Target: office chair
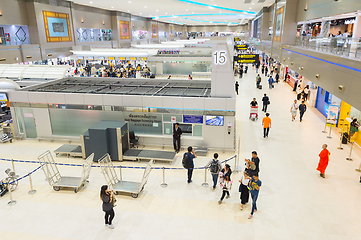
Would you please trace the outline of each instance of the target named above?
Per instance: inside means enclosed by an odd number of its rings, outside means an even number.
[[[129,147],[133,148],[131,147],[135,148],[134,147],[138,148],[138,146],[136,146],[138,143],[139,137],[135,136],[134,131],[129,131],[129,141],[131,146]]]

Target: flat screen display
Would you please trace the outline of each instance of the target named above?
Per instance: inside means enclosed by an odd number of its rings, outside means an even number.
[[[217,126],[223,126],[224,124],[224,116],[206,116],[206,125]]]
[[[6,93],[0,93],[0,101],[8,101]]]

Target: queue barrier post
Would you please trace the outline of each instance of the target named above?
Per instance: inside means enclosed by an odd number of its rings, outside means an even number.
[[[342,150],[343,150],[342,144],[343,136],[344,134],[342,130],[341,131],[340,144],[338,148],[337,146],[337,149]]]
[[[36,193],[36,190],[33,189],[33,187],[31,173],[29,173],[28,176],[29,176],[30,186],[30,191],[27,193],[31,195]]]
[[[14,161],[15,160],[11,159],[13,171],[15,175],[15,168]]]
[[[13,201],[12,194],[9,180],[7,183],[8,193],[9,191],[10,201],[8,203],[8,205],[12,206],[10,205],[15,205],[17,203],[14,199]]]
[[[333,123],[330,123],[330,125],[329,136],[326,137],[329,138],[331,139],[332,137],[331,136],[331,132]]]
[[[354,142],[351,142],[351,146],[349,156],[350,157],[346,158],[346,160],[351,161],[353,161],[351,157],[352,152],[353,148]]]
[[[326,119],[324,130],[323,129],[322,133],[327,133],[326,129],[327,125],[327,120],[329,119]]]
[[[203,183],[202,184],[203,187],[208,187],[209,185],[207,182],[207,169],[205,166],[205,182]]]
[[[163,181],[161,185],[160,186],[164,188],[165,188],[169,185],[166,183],[165,182],[165,167],[163,167]]]

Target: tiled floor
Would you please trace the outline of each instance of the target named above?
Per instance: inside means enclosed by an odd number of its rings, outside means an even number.
[[[258,202],[258,211],[251,220],[247,219],[250,211],[249,205],[241,212],[239,203],[238,184],[234,183],[231,193],[231,198],[218,205],[217,201],[221,194],[220,188],[213,190],[200,186],[204,181],[204,170],[195,170],[193,183],[186,184],[186,170],[166,170],[167,188],[161,188],[162,175],[160,170],[153,170],[143,193],[136,199],[123,195],[117,195],[118,203],[113,231],[104,226],[99,195],[99,187],[105,182],[99,168],[92,169],[89,185],[83,190],[76,194],[72,191],[53,191],[45,181],[43,172],[39,171],[33,175],[33,181],[37,194],[28,196],[29,186],[28,178],[20,181],[18,189],[12,194],[18,204],[8,207],[9,195],[0,198],[0,239],[124,239],[165,239],[169,240],[176,239],[288,239],[360,239],[361,231],[359,224],[361,220],[361,190],[359,180],[360,174],[354,170],[360,165],[361,150],[356,146],[353,154],[354,162],[345,161],[349,151],[349,146],[345,146],[343,151],[337,149],[339,142],[336,130],[332,134],[333,138],[329,139],[321,132],[324,125],[324,118],[315,108],[309,108],[304,117],[304,122],[292,122],[289,110],[295,95],[285,83],[279,83],[271,90],[267,88],[266,80],[263,76],[263,90],[256,90],[255,85],[255,72],[250,68],[249,73],[239,80],[241,92],[237,98],[237,133],[242,140],[240,158],[250,157],[251,151],[255,150],[259,152],[262,185]],[[36,160],[37,156],[48,149],[54,150],[63,143],[57,142],[27,140],[0,145],[1,158]],[[272,127],[269,138],[263,139],[261,120],[253,122],[249,120],[249,103],[254,96],[260,101],[265,92],[270,96],[271,104],[269,110],[272,120]],[[319,152],[323,143],[327,143],[331,152],[331,160],[324,179],[320,178],[316,170]],[[143,171],[136,169],[123,169],[123,179],[140,181]],[[28,164],[16,163],[17,174],[23,175],[35,168],[38,164]],[[60,171],[63,175],[80,176],[81,168],[59,166]],[[82,159],[61,157],[56,157],[57,162],[82,163]],[[209,158],[201,157],[195,161],[197,166],[204,166]],[[0,161],[0,173],[12,165],[8,162]],[[122,165],[133,166],[145,165],[145,163],[123,162]],[[221,160],[231,157],[234,153],[220,153]],[[179,167],[182,161],[179,156],[172,166]],[[232,178],[236,181],[242,176],[235,173]],[[156,166],[169,166],[169,164],[156,163]],[[212,182],[208,174],[208,183]]]

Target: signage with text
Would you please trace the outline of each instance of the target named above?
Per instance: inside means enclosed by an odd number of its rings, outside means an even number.
[[[259,54],[239,54],[236,56],[234,56],[234,62],[241,63],[259,63]]]
[[[186,123],[194,123],[203,124],[203,116],[201,115],[183,115],[183,122]]]
[[[235,37],[234,40],[236,42],[241,41],[239,37]]]
[[[247,44],[244,44],[240,45],[235,45],[235,49],[240,50],[247,50],[248,49],[248,45]]]
[[[220,64],[218,65],[223,65],[227,62],[226,51],[217,51],[213,53],[214,58],[214,62],[216,65]]]

